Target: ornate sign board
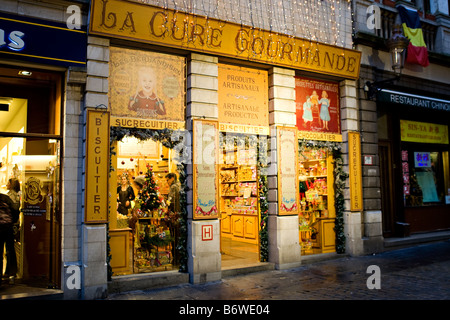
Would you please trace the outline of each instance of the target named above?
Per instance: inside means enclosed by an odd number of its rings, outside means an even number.
[[[219,85],[218,108],[219,130],[227,132],[258,134],[269,134],[268,85],[268,71],[222,64],[218,65],[218,81]]]
[[[299,131],[299,139],[331,141],[341,142],[342,138],[340,124],[340,103],[339,84],[335,82],[319,80],[301,77],[295,77],[296,105],[296,125]]]
[[[219,215],[218,177],[218,125],[217,121],[197,120],[193,120],[193,155],[194,159],[193,168],[193,180],[194,186],[193,191],[193,219],[217,219]]]
[[[108,220],[109,168],[110,165],[109,160],[110,146],[109,142],[110,126],[109,120],[110,116],[109,112],[101,110],[96,110],[88,109],[86,113],[86,153],[85,186],[85,223],[104,223]]]
[[[112,37],[205,53],[296,69],[337,76],[347,79],[357,79],[359,75],[361,52],[340,47],[324,44],[239,24],[221,21],[207,17],[125,0],[92,0],[91,7],[90,34]]]
[[[180,129],[184,126],[185,112],[185,57],[124,48],[110,47],[109,103],[113,126],[132,127],[151,129]]]
[[[278,215],[294,215],[298,214],[299,193],[298,176],[298,162],[297,158],[298,150],[297,129],[290,127],[277,127],[277,143],[278,185]]]

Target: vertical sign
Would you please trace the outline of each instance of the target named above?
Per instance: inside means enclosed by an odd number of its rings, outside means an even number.
[[[298,191],[297,164],[297,157],[298,147],[297,132],[297,128],[279,127],[277,130],[277,135],[278,153],[277,157],[278,167],[278,197],[279,215],[291,215],[298,214],[298,199],[299,195]]]
[[[356,132],[348,132],[349,158],[349,171],[350,191],[350,195],[351,211],[359,211],[363,210],[362,182],[361,152],[360,134]]]
[[[109,118],[109,112],[97,110],[88,110],[86,118],[86,162],[85,185],[85,223],[100,223],[107,222],[109,182],[108,183],[109,167],[109,133],[110,129]]]
[[[218,155],[218,125],[217,121],[193,120],[193,157],[194,161],[193,166],[194,196],[193,209],[194,207],[193,219],[214,219],[218,218],[218,175],[217,171]]]

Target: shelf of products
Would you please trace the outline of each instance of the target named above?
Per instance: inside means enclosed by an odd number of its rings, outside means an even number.
[[[299,222],[299,238],[302,249],[302,254],[307,254],[320,253],[334,251],[334,220],[335,216],[334,201],[333,174],[333,169],[332,158],[325,149],[313,149],[304,151],[299,154],[299,170],[298,174],[299,178],[300,205]]]
[[[219,176],[220,180],[220,198],[221,228],[222,236],[229,237],[238,240],[251,243],[258,243],[258,196],[257,173],[256,165],[252,165],[252,159],[256,159],[256,150],[242,150],[236,149],[223,151],[226,164],[220,166]]]

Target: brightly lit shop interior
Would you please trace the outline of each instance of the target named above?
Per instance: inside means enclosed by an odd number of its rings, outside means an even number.
[[[235,266],[252,264],[259,261],[259,249],[260,241],[259,236],[260,220],[258,178],[258,138],[241,134],[221,133],[219,155],[219,180],[221,236],[222,267],[226,268]]]
[[[41,116],[34,116],[27,99],[0,97],[1,108],[0,113],[0,192],[6,194],[10,192],[11,179],[17,179],[20,186],[20,207],[21,211],[19,220],[14,226],[14,245],[17,262],[17,272],[13,275],[7,255],[11,253],[4,247],[2,276],[16,276],[16,281],[31,282],[48,286],[57,276],[58,255],[51,254],[59,252],[59,227],[60,220],[59,177],[59,168],[60,164],[59,155],[60,143],[58,139],[52,139],[27,136],[27,132],[59,132],[59,121],[53,121],[60,118],[58,108],[49,112],[56,117],[49,116],[48,105],[42,104]]]
[[[335,233],[334,229],[335,225],[334,221],[336,216],[334,202],[334,189],[333,158],[326,148],[318,148],[310,149],[306,148],[305,150],[299,150],[298,163],[298,171],[300,202],[299,225],[299,239],[301,247],[302,255],[307,255],[321,253],[331,252],[335,251]]]
[[[166,177],[168,173],[175,173],[179,183],[179,176],[177,172],[177,166],[174,156],[175,151],[164,146],[159,142],[150,139],[141,141],[133,137],[124,137],[117,145],[117,157],[115,173],[117,178],[117,187],[111,193],[116,192],[117,209],[116,216],[116,230],[128,230],[130,239],[130,253],[126,249],[123,253],[116,250],[113,254],[113,268],[119,260],[130,257],[131,268],[122,269],[116,267],[113,274],[130,273],[141,273],[162,271],[179,270],[179,257],[176,248],[179,235],[179,227],[178,218],[180,213],[175,213],[169,208],[170,203],[168,197],[170,188]],[[119,212],[120,192],[122,184],[129,186],[133,189],[134,198],[125,212]],[[145,182],[142,188],[135,182],[140,180]],[[154,204],[146,207],[142,204],[146,202]]]

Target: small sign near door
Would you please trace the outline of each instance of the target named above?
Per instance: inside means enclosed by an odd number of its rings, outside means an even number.
[[[203,225],[202,228],[202,241],[209,241],[213,240],[213,225]]]

